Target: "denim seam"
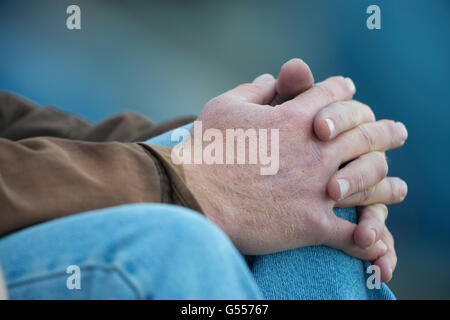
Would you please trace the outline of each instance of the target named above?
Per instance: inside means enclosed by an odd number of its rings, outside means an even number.
[[[144,296],[137,286],[134,283],[119,266],[115,265],[106,266],[102,265],[91,264],[86,266],[81,267],[81,269],[89,270],[98,269],[116,272],[119,276],[124,282],[132,291],[137,299],[142,300]],[[36,276],[21,280],[10,282],[6,279],[6,283],[8,288],[12,288],[16,287],[33,282],[38,281],[49,279],[59,276],[70,276],[64,271],[56,271],[49,274]]]

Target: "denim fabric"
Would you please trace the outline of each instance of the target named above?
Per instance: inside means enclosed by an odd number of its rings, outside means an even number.
[[[385,284],[379,289],[369,290],[366,285],[368,263],[352,258],[338,250],[322,246],[314,246],[248,258],[252,261],[250,270],[243,259],[222,231],[202,216],[186,208],[162,204],[134,204],[93,211],[55,220],[22,230],[0,240],[0,256],[10,298],[15,299],[257,299],[261,298],[274,299],[394,299],[393,295]],[[78,265],[81,270],[81,289],[69,290],[65,284],[70,275],[65,271],[69,265]],[[146,142],[173,147],[170,132]],[[356,221],[355,209],[335,209],[336,214],[351,221]]]
[[[188,209],[172,205],[160,204],[133,204],[98,210],[55,220],[23,230],[0,240],[0,254],[10,299],[256,299],[261,298],[260,292],[243,258],[222,231],[201,215]],[[74,265],[80,266],[80,279],[81,289],[67,289],[66,282],[71,274],[66,273],[67,267]]]
[[[366,285],[367,277],[371,275],[366,273],[367,267],[371,264],[349,256],[341,251],[325,246],[312,246],[261,256],[255,257],[252,269],[255,278],[266,299],[299,299],[316,300],[320,299],[349,300],[391,300],[396,298],[383,282],[380,289],[368,289]],[[334,209],[335,214],[350,221],[356,222],[356,213],[354,209]]]

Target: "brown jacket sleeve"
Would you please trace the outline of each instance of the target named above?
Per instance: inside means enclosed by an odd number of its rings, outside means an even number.
[[[156,202],[178,204],[200,212],[202,211],[197,201],[186,185],[182,169],[170,162],[170,150],[163,147],[149,146],[132,141],[143,141],[161,133],[192,121],[193,117],[180,118],[157,125],[144,117],[128,112],[115,116],[95,125],[79,117],[51,107],[40,107],[27,100],[4,91],[0,91],[0,237],[22,228],[63,216],[122,204],[144,202]]]
[[[39,138],[23,139],[16,142],[0,138],[0,236],[22,228],[59,217],[91,210],[130,203],[154,202],[178,204],[201,212],[201,208],[193,195],[186,186],[183,172],[179,166],[174,166],[170,161],[170,150],[163,147],[153,147],[142,144],[113,142],[98,143],[78,141],[55,138]]]
[[[95,142],[117,141],[124,142],[134,142],[145,141],[164,132],[174,129],[191,122],[195,120],[196,116],[187,116],[174,119],[158,124],[153,123],[152,121],[140,115],[130,112],[124,112],[106,119],[98,124],[94,124],[78,116],[63,111],[53,107],[41,107],[19,96],[0,90],[0,137],[15,141],[28,138],[46,136]]]

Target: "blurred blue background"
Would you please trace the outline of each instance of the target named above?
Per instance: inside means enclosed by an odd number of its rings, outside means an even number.
[[[48,1],[0,0],[0,87],[24,96],[42,105],[53,105],[97,122],[116,113],[131,110],[145,115],[158,122],[185,114],[198,114],[207,100],[241,83],[250,81],[258,75],[267,72],[277,75],[282,63],[293,57],[300,57],[309,64],[317,81],[336,74],[350,76],[358,86],[356,98],[370,105],[378,117],[399,120],[405,123],[409,131],[409,138],[404,148],[389,152],[391,175],[403,177],[409,184],[409,193],[404,204],[391,206],[388,224],[395,236],[399,259],[398,267],[390,286],[399,298],[450,298],[450,211],[448,207],[450,172],[449,167],[450,91],[448,78],[450,74],[450,0],[418,1],[311,0],[299,1],[103,1]],[[66,30],[66,7],[74,3],[81,7],[82,30]],[[381,9],[381,30],[367,30],[366,25],[366,7],[376,3]]]

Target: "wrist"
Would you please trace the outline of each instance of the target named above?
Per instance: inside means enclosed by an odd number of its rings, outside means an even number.
[[[201,165],[193,164],[182,164],[184,174],[187,186],[197,200],[201,207],[205,216],[209,218],[212,216],[214,216],[217,209],[214,203],[217,203],[215,188],[217,187],[210,183],[209,179],[205,176],[205,172],[202,170]]]

